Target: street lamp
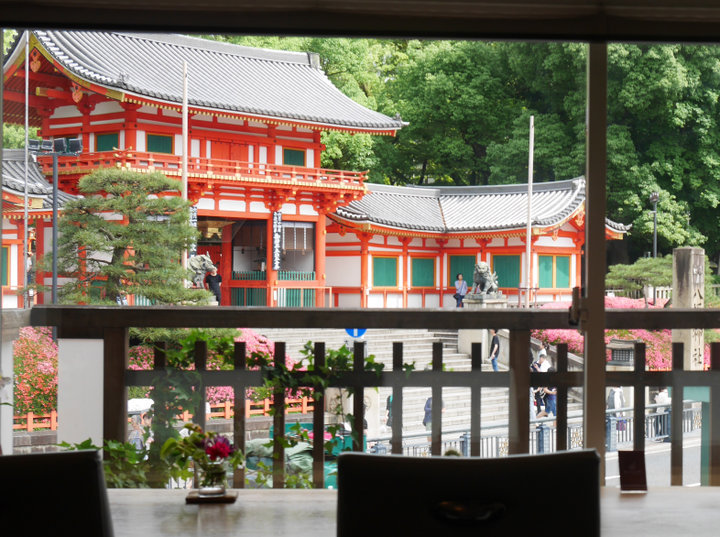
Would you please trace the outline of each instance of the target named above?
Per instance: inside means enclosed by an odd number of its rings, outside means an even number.
[[[52,230],[52,289],[51,294],[52,304],[57,304],[57,260],[58,250],[57,246],[58,236],[58,156],[63,155],[76,155],[82,151],[82,139],[67,139],[61,138],[53,140],[40,140],[32,139],[28,140],[28,150],[36,154],[50,155],[53,159],[52,206],[53,221]]]
[[[653,234],[653,257],[656,258],[657,256],[657,205],[659,198],[659,192],[652,192],[649,197],[649,201],[654,204],[653,205],[654,233]]]

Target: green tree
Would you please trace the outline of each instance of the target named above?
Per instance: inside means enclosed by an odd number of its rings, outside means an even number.
[[[639,258],[634,264],[618,264],[610,266],[605,283],[607,289],[619,290],[628,294],[638,291],[642,291],[645,286],[672,286],[673,272],[672,265],[673,261],[672,254],[667,256],[654,258],[648,257]]]
[[[506,81],[497,74],[506,69],[506,58],[498,44],[479,42],[424,42],[414,41],[409,43],[405,52],[407,60],[397,67],[396,77],[388,82],[389,98],[409,125],[401,130],[395,139],[381,141],[378,145],[386,145],[380,152],[384,160],[374,175],[374,179],[395,183],[487,184],[491,172],[487,156],[488,146],[504,135],[520,107]]]
[[[649,257],[643,257],[631,264],[618,264],[610,266],[605,283],[606,289],[619,290],[623,293],[630,295],[634,292],[641,291],[645,286],[662,287],[671,287],[673,283],[673,255],[669,254],[655,258]],[[713,294],[710,286],[715,282],[707,255],[705,261],[705,307],[720,307],[720,299]]]
[[[25,145],[25,133],[24,126],[7,124],[3,123],[3,147],[8,149],[15,148],[23,148]],[[4,52],[7,53],[17,37],[17,31],[10,29],[6,29],[4,32]],[[37,138],[37,127],[31,127],[29,133],[30,137]]]
[[[158,173],[146,174],[111,168],[97,170],[79,180],[78,187],[83,196],[65,204],[59,224],[58,272],[73,278],[62,286],[58,294],[64,303],[116,304],[116,298],[123,293],[141,295],[158,304],[197,303],[206,302],[210,295],[206,290],[187,289],[184,282],[190,278],[190,272],[182,268],[180,261],[181,254],[197,237],[197,230],[188,224],[188,203],[176,195],[180,188],[180,182]]]
[[[347,96],[366,107],[394,116],[397,111],[387,97],[385,82],[390,78],[403,55],[404,41],[364,39],[300,37],[245,36],[210,35],[205,37],[212,39],[244,46],[303,52],[313,52],[319,55],[321,67],[331,82]],[[326,168],[338,169],[367,170],[376,168],[378,164],[375,147],[381,137],[358,133],[352,134],[326,130],[322,135],[321,142],[327,146],[321,157],[321,165]]]

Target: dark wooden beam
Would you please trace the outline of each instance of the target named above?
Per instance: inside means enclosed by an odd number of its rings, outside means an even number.
[[[93,306],[64,306],[42,305],[33,307],[30,313],[29,323],[35,326],[56,326],[78,337],[102,337],[102,331],[108,327],[272,327],[299,328],[345,328],[359,326],[366,328],[428,328],[475,329],[481,327],[512,327],[516,329],[576,328],[569,323],[567,310],[501,309],[476,310],[456,309],[340,309],[318,308],[216,307],[181,307],[165,306],[143,307]],[[624,310],[607,310],[606,323],[608,329],[627,328],[664,329],[671,326],[675,328],[720,328],[720,310],[670,309],[665,310],[647,309],[628,309]]]
[[[0,0],[0,22],[7,27],[157,30],[219,33],[345,35],[511,39],[582,40],[717,41],[720,27],[720,5],[712,0],[653,0],[446,0],[267,0],[263,2],[251,0]]]

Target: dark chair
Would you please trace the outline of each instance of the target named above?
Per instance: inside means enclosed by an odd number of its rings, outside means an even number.
[[[71,451],[52,453],[0,456],[0,527],[5,537],[46,537],[50,535],[70,535],[100,537],[113,537],[113,531],[100,452],[94,451]]]
[[[344,453],[338,457],[338,537],[372,536],[466,536],[565,535],[600,536],[599,458],[594,449],[532,456],[515,456],[493,459],[442,457],[425,458]]]

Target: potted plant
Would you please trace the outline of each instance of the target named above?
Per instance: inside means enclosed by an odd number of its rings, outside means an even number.
[[[193,477],[200,497],[224,496],[227,488],[227,474],[230,469],[234,469],[243,465],[245,459],[241,451],[235,449],[227,437],[213,432],[204,432],[199,426],[192,424],[186,424],[179,438],[169,438],[164,444],[161,450],[161,455],[167,462],[171,469],[171,475],[178,479],[186,479]]]

